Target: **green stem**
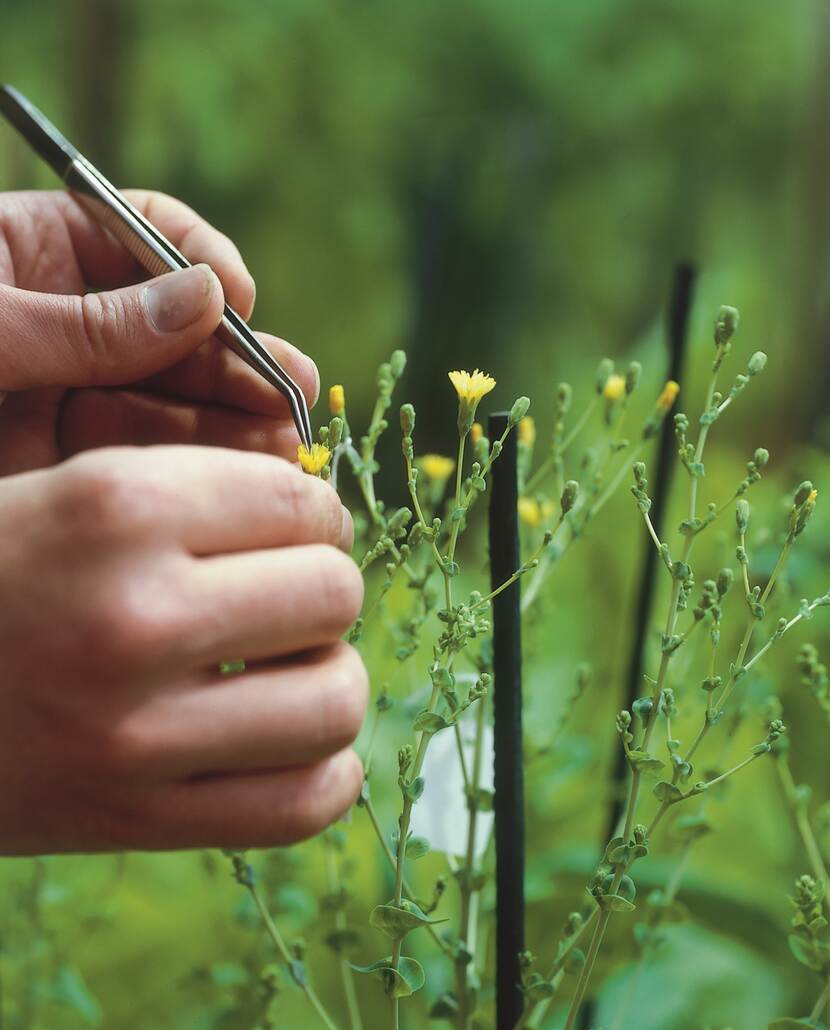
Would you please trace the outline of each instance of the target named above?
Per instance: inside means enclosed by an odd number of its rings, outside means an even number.
[[[569,939],[567,945],[561,950],[550,971],[548,979],[552,981],[562,973],[565,964],[571,952],[583,935],[593,924],[599,913],[599,909],[595,907],[589,916]],[[536,1003],[532,1010],[524,1015],[513,1030],[537,1030],[551,1003],[552,998],[545,998]]]
[[[810,1013],[809,1019],[816,1020],[821,1016],[827,1005],[830,1000],[830,978],[828,978]]]
[[[283,962],[291,972],[294,965],[294,960],[272,918],[265,902],[255,883],[245,884],[261,917],[267,932],[275,946]],[[308,982],[304,978],[302,983],[296,981],[327,1030],[337,1030],[337,1026],[329,1016],[318,997]]]
[[[363,1026],[355,986],[353,974],[350,964],[344,955],[340,952],[338,959],[346,1004],[351,1030],[363,1030]],[[342,888],[336,856],[332,844],[324,839],[326,863],[330,890],[333,897],[337,898],[340,894]],[[334,916],[335,928],[341,932],[347,930],[347,919],[345,911],[338,905]]]
[[[474,893],[472,885],[475,863],[475,849],[479,803],[477,793],[481,776],[486,706],[483,698],[478,701],[478,709],[476,713],[476,730],[470,783],[467,790],[469,816],[464,869],[460,877],[461,909],[459,927],[459,937],[471,957],[468,962],[459,958],[456,962],[456,978],[458,1007],[457,1024],[460,1030],[467,1030],[469,1018],[468,973],[469,965],[475,962],[475,943],[471,929],[472,898]]]
[[[830,916],[830,898],[827,893],[830,883],[825,863],[811,826],[805,804],[799,799],[786,754],[775,755],[775,765],[785,798],[794,820],[815,878],[825,886],[824,904]]]

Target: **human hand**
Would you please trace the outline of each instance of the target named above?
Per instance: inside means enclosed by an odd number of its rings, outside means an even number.
[[[356,651],[339,640],[360,610],[363,581],[354,563],[339,549],[351,547],[351,521],[329,485],[270,455],[201,447],[105,448],[78,456],[53,468],[0,479],[0,652],[3,656],[0,715],[0,854],[208,846],[267,846],[292,842],[318,832],[347,809],[361,788],[361,763],[348,747],[360,728],[367,695],[366,673]],[[246,672],[220,676],[219,662],[244,657]]]
[[[294,458],[298,441],[284,398],[211,335],[220,321],[224,298],[247,320],[254,306],[254,284],[234,244],[176,199],[145,191],[125,191],[130,200],[192,261],[208,263],[216,274],[205,268],[176,272],[136,286],[145,275],[134,259],[65,192],[0,193],[0,390],[8,393],[0,408],[0,475],[48,466],[78,451],[110,445],[169,443],[196,443],[266,451]],[[277,337],[257,334],[314,403],[319,388],[314,362]]]

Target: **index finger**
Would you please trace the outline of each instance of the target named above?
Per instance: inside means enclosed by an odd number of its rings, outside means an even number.
[[[169,540],[196,557],[313,544],[328,544],[346,549],[351,545],[351,522],[335,490],[326,482],[304,473],[284,459],[261,452],[246,452],[217,447],[171,445],[136,448],[103,448],[66,461],[60,468],[66,472],[67,483],[79,482],[82,489],[100,496],[101,503],[116,510],[117,532]]]

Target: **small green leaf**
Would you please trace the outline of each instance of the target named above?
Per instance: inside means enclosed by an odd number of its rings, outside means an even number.
[[[420,776],[407,783],[405,790],[406,797],[413,802],[417,802],[422,795],[424,790],[425,784],[424,778]]]
[[[618,895],[600,895],[596,897],[596,901],[603,910],[621,912],[629,912],[635,909],[635,905]]]
[[[372,927],[383,932],[393,939],[401,939],[411,930],[423,925],[438,923],[446,920],[432,920],[415,904],[406,900],[402,900],[399,906],[392,904],[383,905],[375,907],[369,916],[369,922]]]
[[[628,759],[631,766],[642,773],[657,772],[664,768],[664,763],[646,752],[638,750],[632,750],[628,752]]]
[[[423,969],[416,960],[406,957],[400,957],[397,970],[392,965],[392,959],[390,955],[367,966],[358,966],[350,963],[351,968],[356,972],[365,973],[379,973],[387,995],[391,997],[400,998],[409,996],[424,986],[425,978]]]
[[[682,792],[676,785],[664,780],[660,780],[653,789],[654,796],[661,802],[671,804],[676,802],[684,796]]]
[[[447,728],[452,724],[439,714],[423,709],[416,717],[413,728],[417,732],[426,732],[433,734]]]
[[[430,850],[430,845],[428,840],[422,836],[410,836],[406,844],[405,853],[408,858],[412,860],[416,860],[425,856]]]

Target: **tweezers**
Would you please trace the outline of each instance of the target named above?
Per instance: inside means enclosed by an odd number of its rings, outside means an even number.
[[[0,111],[44,161],[56,172],[79,203],[122,244],[133,257],[153,276],[188,267],[190,263],[169,240],[142,215],[21,93],[9,85],[0,87]],[[226,303],[221,323],[213,334],[286,398],[302,443],[310,449],[313,437],[307,403],[300,388],[256,337],[244,320]]]

